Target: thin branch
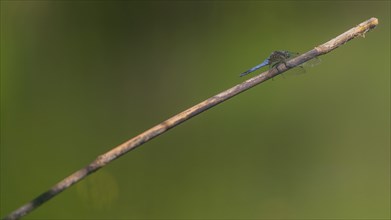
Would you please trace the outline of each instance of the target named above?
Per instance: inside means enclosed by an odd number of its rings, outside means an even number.
[[[38,207],[74,184],[78,182],[90,174],[98,170],[119,157],[136,148],[181,123],[236,95],[249,89],[254,86],[259,84],[284,72],[318,56],[325,54],[335,49],[349,41],[359,36],[364,37],[366,32],[376,27],[378,23],[378,18],[371,18],[331,40],[299,56],[287,61],[285,65],[282,64],[268,71],[262,73],[212,97],[180,113],[157,125],[131,139],[107,152],[99,156],[91,163],[85,167],[77,171],[56,184],[49,190],[40,195],[33,200],[22,206],[3,218],[8,220],[22,217]]]

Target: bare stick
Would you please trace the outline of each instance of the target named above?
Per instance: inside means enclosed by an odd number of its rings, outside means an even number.
[[[49,190],[45,192],[26,204],[17,209],[3,219],[17,219],[27,214],[44,203],[79,181],[116,159],[139,146],[163,133],[179,124],[228,99],[240,93],[277,75],[316,57],[327,53],[333,50],[358,36],[364,37],[364,34],[378,25],[378,18],[371,18],[331,40],[297,57],[286,62],[286,65],[280,65],[268,71],[262,73],[212,97],[180,113],[157,125],[120,145],[105,153],[99,156],[90,164],[67,177],[55,185]]]

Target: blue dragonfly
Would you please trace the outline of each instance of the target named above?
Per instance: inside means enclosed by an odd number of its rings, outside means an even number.
[[[295,57],[299,55],[299,53],[288,51],[280,50],[282,51],[275,51],[271,53],[271,55],[260,64],[240,74],[240,77],[244,76],[261,68],[267,65],[269,65],[269,67],[270,69],[274,67],[279,64],[284,63],[284,65],[286,61]]]

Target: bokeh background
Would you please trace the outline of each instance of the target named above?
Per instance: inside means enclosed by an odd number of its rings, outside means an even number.
[[[362,218],[390,218],[390,1],[384,1],[146,1],[1,1],[1,197],[0,212],[2,217],[32,199],[69,174],[91,162],[95,157],[158,123],[195,104],[243,81],[238,74],[261,62],[274,50],[307,51],[372,17],[380,19],[376,29],[322,57],[322,63],[299,75],[287,74],[268,81],[192,119],[124,156],[61,194],[28,215],[26,219],[246,219]]]

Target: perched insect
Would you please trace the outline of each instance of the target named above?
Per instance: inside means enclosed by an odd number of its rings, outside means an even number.
[[[299,53],[288,51],[275,51],[271,53],[271,55],[260,64],[240,74],[240,77],[244,76],[264,66],[269,65],[269,68],[273,68],[275,66],[279,64],[284,63],[288,60],[297,56],[298,56]]]

